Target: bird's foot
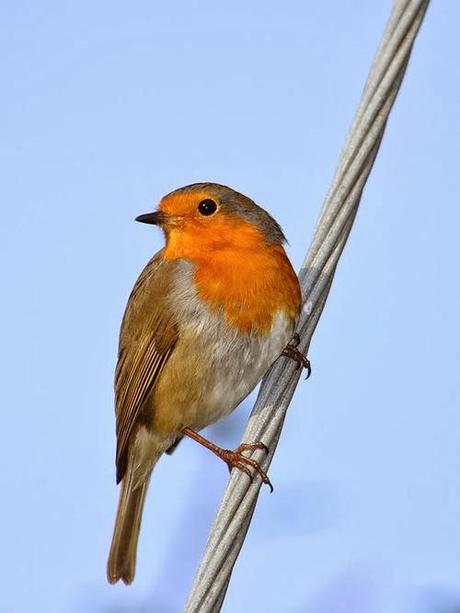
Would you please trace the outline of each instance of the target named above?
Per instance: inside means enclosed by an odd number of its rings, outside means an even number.
[[[234,450],[230,450],[220,449],[220,453],[215,452],[220,458],[226,462],[230,472],[234,467],[248,475],[252,482],[253,476],[248,466],[252,467],[260,476],[264,484],[268,485],[272,493],[273,491],[273,487],[267,474],[256,461],[243,455],[242,451],[264,450],[267,454],[269,450],[266,445],[260,442],[256,443],[244,443]]]
[[[259,475],[264,483],[270,487],[270,491],[273,492],[273,487],[266,473],[256,461],[243,455],[243,451],[264,450],[267,454],[269,450],[265,444],[261,442],[253,443],[243,443],[233,451],[221,448],[203,437],[190,428],[187,427],[182,429],[183,433],[210,450],[227,464],[230,473],[234,467],[247,474],[252,482],[253,476],[249,467],[252,467]]]
[[[309,359],[300,351],[297,348],[300,342],[300,337],[298,333],[296,333],[283,351],[281,355],[293,359],[297,365],[298,370],[301,366],[307,370],[307,374],[306,379],[310,378],[311,372],[311,365]]]

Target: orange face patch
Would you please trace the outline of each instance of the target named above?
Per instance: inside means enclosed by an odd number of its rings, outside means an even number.
[[[211,218],[202,215],[199,211],[199,203],[205,200],[212,200],[217,203],[217,208],[220,209],[220,203],[218,198],[214,195],[204,191],[200,192],[183,192],[173,193],[165,197],[160,201],[159,210],[173,217],[181,217],[189,220],[193,219],[202,220]]]

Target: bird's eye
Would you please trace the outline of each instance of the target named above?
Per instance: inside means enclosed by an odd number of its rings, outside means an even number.
[[[211,199],[204,199],[199,203],[198,208],[199,211],[201,215],[205,216],[209,216],[215,213],[217,209],[217,205],[216,202]]]

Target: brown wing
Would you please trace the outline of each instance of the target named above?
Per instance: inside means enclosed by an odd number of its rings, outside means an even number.
[[[161,259],[160,251],[149,262],[139,277],[129,298],[121,327],[120,335],[118,361],[115,374],[115,400],[117,447],[116,461],[117,471],[117,484],[123,478],[127,465],[130,437],[139,421],[143,406],[171,353],[177,339],[177,331],[173,321],[168,299],[171,276],[175,263]]]

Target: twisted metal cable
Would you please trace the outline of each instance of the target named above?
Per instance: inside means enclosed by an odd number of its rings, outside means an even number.
[[[402,81],[414,42],[430,0],[395,0],[391,14],[373,63],[356,113],[341,155],[336,172],[319,217],[311,245],[303,264],[299,275],[303,296],[303,309],[298,328],[301,336],[300,350],[306,353],[328,295],[339,259],[352,227],[364,186],[374,163],[384,132],[387,120]],[[192,586],[185,609],[186,613],[216,613],[221,609],[234,565],[244,541],[256,504],[261,484],[258,478],[251,482],[237,471],[233,471],[209,537],[203,558]],[[278,442],[287,410],[300,376],[291,360],[281,358],[274,365],[264,379],[243,437],[243,441],[263,441],[270,450],[267,458],[258,450],[252,456],[267,468],[270,464]]]

